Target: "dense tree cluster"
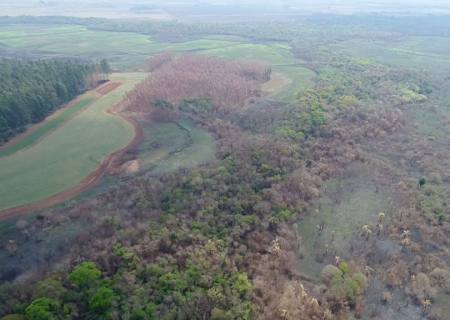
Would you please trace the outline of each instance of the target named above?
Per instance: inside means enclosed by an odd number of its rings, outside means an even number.
[[[174,57],[167,55],[159,55],[150,61],[149,65],[153,72],[144,82],[139,85],[135,91],[127,96],[128,111],[149,113],[159,109],[172,110],[178,108],[190,108],[183,101],[187,99],[209,99],[213,107],[220,109],[232,109],[245,104],[247,99],[258,94],[258,85],[270,79],[270,69],[261,63],[233,61],[201,55],[185,55]]]
[[[0,143],[4,142],[19,132],[23,131],[27,125],[41,121],[58,107],[69,101],[88,88],[88,77],[97,71],[94,65],[76,61],[66,60],[45,60],[39,61],[25,60],[3,59],[0,64]]]

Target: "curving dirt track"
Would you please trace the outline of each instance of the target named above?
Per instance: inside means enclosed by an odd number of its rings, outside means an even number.
[[[120,104],[120,103],[107,110],[108,114],[113,114],[121,116],[125,120],[133,126],[135,135],[132,141],[124,148],[113,153],[108,156],[96,170],[91,173],[78,185],[72,188],[37,202],[27,205],[8,209],[0,211],[0,221],[18,216],[27,214],[35,211],[42,210],[63,202],[72,198],[95,185],[105,174],[115,174],[118,170],[119,164],[121,159],[126,152],[136,147],[141,141],[143,137],[143,132],[137,121],[133,118],[115,111]]]

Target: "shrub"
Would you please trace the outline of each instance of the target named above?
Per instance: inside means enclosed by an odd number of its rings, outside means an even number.
[[[244,295],[251,291],[251,283],[248,278],[246,273],[237,273],[234,285],[234,288],[242,295]]]
[[[343,276],[343,272],[340,269],[333,265],[326,265],[322,270],[321,274],[321,278],[322,280],[325,284],[329,284],[332,279],[337,276]]]
[[[350,270],[348,263],[344,261],[341,261],[339,264],[339,268],[342,272],[343,274],[347,274]]]

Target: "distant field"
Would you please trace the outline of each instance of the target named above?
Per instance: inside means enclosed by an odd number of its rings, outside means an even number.
[[[113,68],[124,69],[130,68],[143,62],[154,49],[154,44],[148,36],[133,33],[119,32],[97,31],[89,30],[82,26],[68,25],[15,25],[0,27],[0,43],[14,49],[26,50],[33,53],[42,54],[47,56],[78,57],[93,59],[107,58],[111,61]]]
[[[379,63],[387,64],[393,66],[422,70],[439,75],[447,75],[450,71],[450,38],[440,37],[411,37],[396,41],[387,41],[353,40],[343,42],[334,46],[334,48],[346,53],[354,56],[368,58]]]
[[[129,73],[127,74],[113,74],[112,80],[124,83],[123,85],[95,101],[85,110],[78,114],[48,135],[38,143],[8,156],[0,158],[0,210],[32,203],[64,191],[79,184],[88,174],[95,170],[106,157],[113,152],[126,146],[134,136],[133,127],[120,117],[105,113],[109,108],[120,101],[126,93],[146,76],[142,73]]]
[[[129,70],[137,68],[147,59],[154,54],[169,50],[175,53],[196,53],[212,55],[225,58],[238,59],[260,60],[272,66],[274,70],[283,73],[289,80],[290,86],[276,92],[281,98],[286,99],[292,98],[300,90],[310,87],[312,83],[312,72],[305,68],[298,66],[287,44],[279,43],[273,43],[255,44],[238,37],[214,36],[206,38],[177,43],[158,42],[145,35],[125,32],[112,32],[96,30],[90,30],[83,26],[71,25],[12,25],[8,26],[0,26],[0,44],[13,49],[44,56],[59,57],[77,57],[97,60],[101,58],[107,58],[115,69],[122,70]]]

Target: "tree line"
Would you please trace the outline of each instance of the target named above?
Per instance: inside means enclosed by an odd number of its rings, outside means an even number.
[[[336,15],[316,15],[312,16],[298,17],[294,20],[284,21],[273,19],[266,21],[252,21],[235,23],[237,21],[209,22],[198,22],[194,23],[177,21],[146,21],[138,20],[134,21],[115,19],[51,16],[35,17],[31,16],[5,17],[0,17],[0,25],[23,24],[68,24],[84,26],[92,30],[97,30],[121,32],[133,32],[150,35],[156,39],[168,41],[184,41],[209,35],[224,35],[239,36],[258,41],[285,41],[289,42],[308,39],[315,41],[322,39],[341,41],[346,38],[364,37],[380,38],[417,35],[415,36],[450,36],[449,20],[447,16],[429,16],[393,17],[374,15],[354,15],[349,17]]]
[[[5,142],[16,134],[22,131],[30,124],[39,122],[56,109],[69,101],[98,81],[95,75],[107,67],[107,62],[103,61],[97,65],[92,63],[88,63],[75,60],[38,60],[0,59],[0,144]]]

